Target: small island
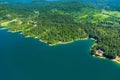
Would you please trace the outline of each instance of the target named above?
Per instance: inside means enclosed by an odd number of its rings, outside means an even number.
[[[120,63],[120,15],[119,8],[118,11],[114,5],[111,9],[106,9],[100,8],[90,5],[86,5],[82,3],[78,2],[44,2],[44,0],[43,1],[43,2],[34,1],[31,3],[25,4],[24,7],[22,3],[13,3],[15,4],[9,3],[0,3],[0,16],[1,14],[0,18],[0,26],[3,26],[0,30],[7,29],[11,32],[19,32],[25,36],[26,37],[33,37],[40,40],[41,41],[50,45],[51,46],[59,44],[65,44],[70,43],[74,41],[79,40],[93,39],[95,42],[91,49],[91,55],[94,55],[98,57],[110,59],[115,62]]]

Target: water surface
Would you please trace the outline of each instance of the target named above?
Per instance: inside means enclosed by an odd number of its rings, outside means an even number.
[[[41,42],[33,38],[24,38],[24,36],[18,33],[11,33],[4,30],[5,31],[0,31],[0,80],[119,80],[120,72],[120,67],[118,64],[114,63],[109,60],[106,60],[93,57],[89,54],[89,50],[91,46],[93,43],[93,41],[89,40],[79,41],[69,44],[65,45],[61,45],[52,47],[49,47],[48,45]]]
[[[22,35],[18,33],[11,33],[6,31],[8,30],[2,30],[4,31],[0,31],[0,80],[119,80],[120,78],[120,65],[109,60],[96,58],[97,57],[92,57],[89,53],[90,48],[93,44],[94,42],[90,40],[87,40],[77,41],[73,43],[64,45],[61,45],[50,47],[48,45],[41,42],[33,38],[26,38]],[[27,2],[27,0],[15,0],[18,2]],[[4,1],[14,1],[12,0],[1,0]],[[52,0],[48,0],[50,1]]]

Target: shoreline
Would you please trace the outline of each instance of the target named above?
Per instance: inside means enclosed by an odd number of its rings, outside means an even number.
[[[5,30],[9,28],[1,27],[0,26],[0,30]]]
[[[74,42],[77,41],[84,40],[88,40],[89,38],[88,37],[86,38],[78,39],[66,42],[64,42],[60,41],[55,44],[48,44],[49,46],[53,46],[65,44],[69,44]],[[43,40],[43,42],[44,42],[44,41]]]
[[[56,44],[48,44],[48,46],[54,46],[59,45],[72,43],[76,41],[83,40],[88,40],[88,39],[96,41],[94,38],[90,38],[86,37],[87,38],[83,38],[79,39],[81,38],[77,39],[71,41],[65,42],[60,41],[55,43]],[[21,33],[24,37],[25,36],[25,38],[32,38],[33,36],[34,39],[38,39],[39,41],[47,44],[47,41],[39,39],[37,36],[26,35],[28,36],[25,35],[20,31],[14,31],[8,30],[7,32],[15,33],[20,32],[20,35]],[[0,30],[4,30],[8,29],[8,28],[1,26]]]
[[[119,58],[117,55],[115,59],[112,59],[112,61],[117,63],[120,64],[120,56]]]
[[[93,55],[91,56],[96,57],[102,59],[107,59],[111,60],[111,61],[116,63],[119,64],[120,64],[120,57],[116,56],[116,58],[115,59],[111,59],[107,58],[104,56],[99,56]]]
[[[68,44],[72,43],[76,41],[85,40],[90,40],[88,39],[96,41],[94,38],[87,38],[89,37],[85,38],[77,39],[71,41],[65,42],[60,41],[55,43],[56,44],[48,44],[48,46],[55,46],[64,44]],[[20,31],[11,31],[9,30],[7,31],[13,33],[20,32],[20,34],[21,34],[26,38],[32,38],[33,37],[34,39],[38,39],[39,41],[47,44],[47,41],[39,39],[37,36],[33,36],[28,35],[26,36]],[[119,64],[120,64],[120,57],[116,56],[116,58],[114,59],[110,59],[110,60]],[[92,55],[93,57],[97,57],[103,59],[109,59],[103,56],[100,56]],[[1,27],[0,26],[0,30],[5,30],[9,28]],[[95,43],[91,46],[90,50],[91,52],[92,46],[93,48],[96,44],[97,46],[97,43]]]

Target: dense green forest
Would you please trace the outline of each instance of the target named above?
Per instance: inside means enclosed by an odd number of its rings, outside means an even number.
[[[110,59],[113,59],[117,57],[115,56],[119,56],[120,57],[120,31],[120,13],[116,8],[115,6],[111,7],[112,8],[111,10],[109,9],[95,8],[94,6],[88,5],[83,4],[79,2],[50,2],[46,3],[38,2],[34,2],[25,5],[20,3],[17,3],[13,5],[11,3],[3,4],[5,3],[0,4],[0,25],[3,26],[5,27],[3,28],[9,28],[9,31],[14,32],[20,32],[27,37],[34,37],[39,39],[49,44],[53,45],[66,42],[70,42],[76,40],[84,39],[89,38],[93,38],[97,41],[94,42],[98,45],[93,46],[91,50],[91,54],[94,54],[97,50],[101,49],[100,50],[104,51],[104,56]]]

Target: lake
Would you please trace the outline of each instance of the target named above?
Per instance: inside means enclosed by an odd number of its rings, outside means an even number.
[[[119,80],[120,78],[120,64],[118,64],[109,60],[105,59],[101,59],[96,57],[91,56],[89,52],[91,47],[94,43],[94,41],[90,40],[86,40],[76,41],[72,43],[68,44],[62,45],[53,46],[51,47],[44,43],[43,43],[36,39],[32,38],[26,38],[22,35],[18,33],[11,33],[6,30],[0,30],[0,80]],[[33,0],[0,0],[0,1],[17,2],[30,2]],[[47,0],[50,1],[57,1],[55,0]]]
[[[91,56],[89,52],[91,46],[93,45],[94,41],[88,40],[84,40],[78,41],[68,44],[64,45],[60,45],[51,47],[44,43],[43,43],[36,39],[32,38],[26,38],[22,35],[18,33],[11,33],[6,31],[8,30],[1,30],[0,33],[0,80],[119,80],[120,78],[120,65],[109,60],[96,58],[96,57]]]

